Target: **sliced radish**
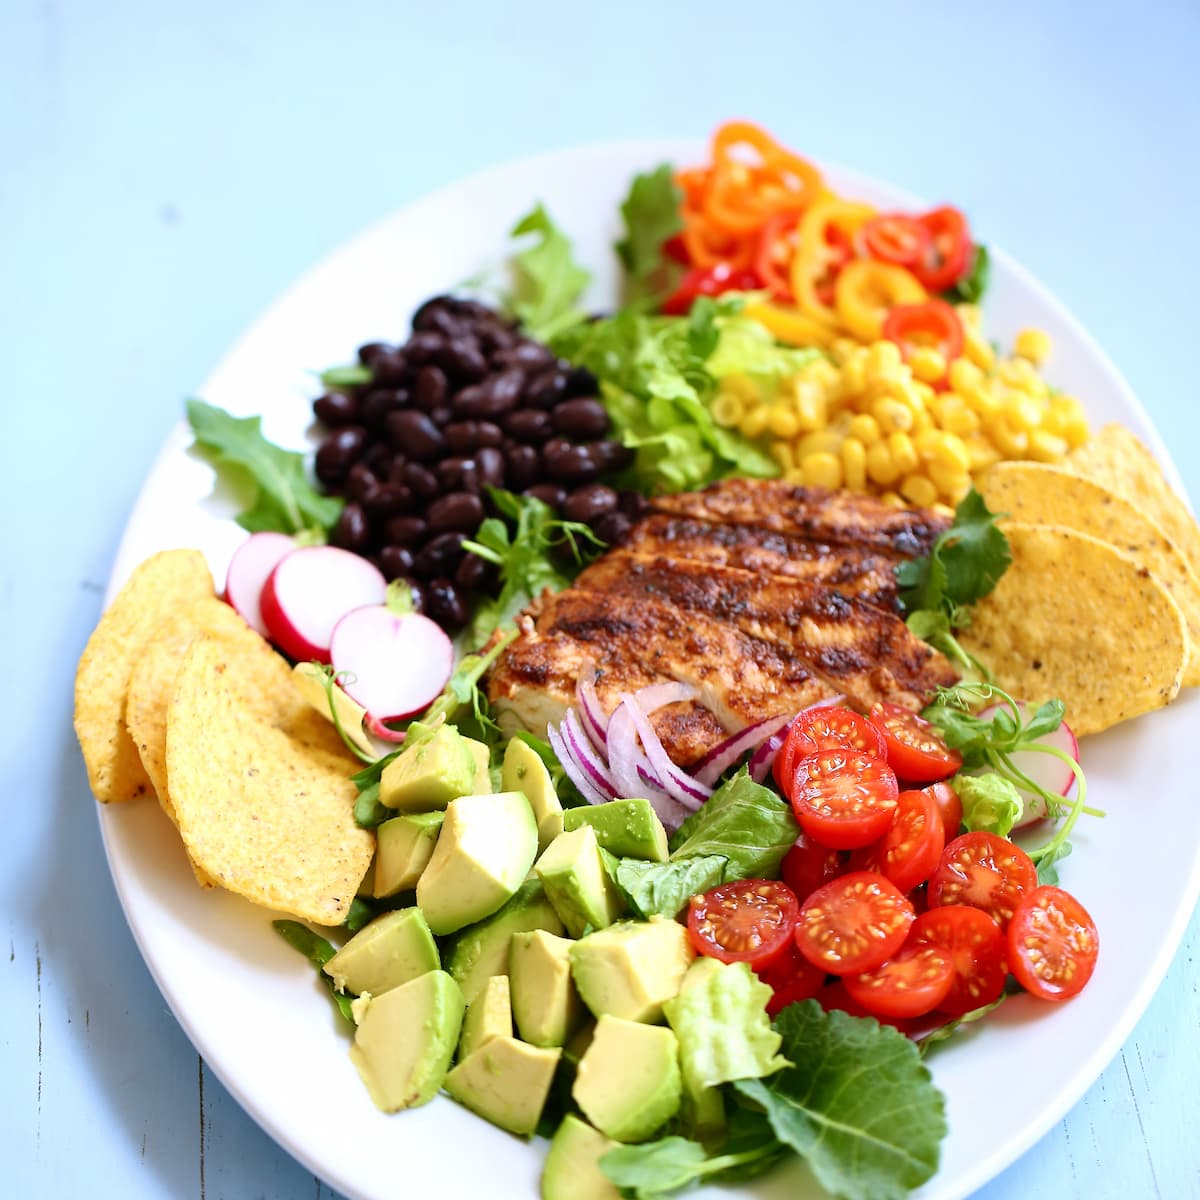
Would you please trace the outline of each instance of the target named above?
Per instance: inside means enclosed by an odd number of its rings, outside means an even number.
[[[331,637],[335,625],[350,611],[364,606],[382,605],[386,595],[386,581],[377,567],[357,555],[332,546],[310,546],[296,549],[282,558],[270,574],[261,594],[262,615],[271,639],[293,659],[329,662]]]
[[[298,548],[295,539],[289,535],[276,532],[259,532],[251,535],[240,545],[231,558],[227,574],[224,598],[245,621],[263,637],[271,637],[261,610],[262,592],[269,577],[282,558]]]
[[[373,605],[348,611],[333,627],[330,648],[331,660],[346,693],[380,722],[402,719],[423,711],[442,691],[454,668],[454,650],[450,639],[434,621],[415,613],[396,614],[382,605]]]
[[[1016,769],[1041,786],[1049,793],[1067,798],[1075,785],[1075,776],[1067,764],[1055,756],[1034,751],[1022,751],[1010,756]],[[1078,764],[1079,760],[1078,741],[1065,720],[1055,731],[1041,737],[1041,742],[1062,752]],[[1023,802],[1023,811],[1019,827],[1047,817],[1044,798],[1023,788],[1018,788]],[[1012,712],[1007,704],[992,704],[976,714],[983,720],[990,720],[1002,709]],[[1029,716],[1028,707],[1023,701],[1017,701],[1023,723]]]

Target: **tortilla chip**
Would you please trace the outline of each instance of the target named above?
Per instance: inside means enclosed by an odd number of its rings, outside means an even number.
[[[1166,588],[1131,556],[1098,539],[1068,528],[1012,523],[1006,528],[1014,560],[993,592],[972,609],[971,625],[958,637],[962,645],[993,671],[998,685],[1032,704],[1056,697],[1065,701],[1067,721],[1077,735],[1091,734],[1169,702],[1177,694],[1188,653],[1188,635],[1182,612]]]
[[[250,630],[263,652],[246,650],[253,644],[241,636],[203,634],[194,640],[182,659],[167,717],[167,776],[182,838],[192,859],[217,883],[251,901],[325,926],[342,923],[373,856],[374,836],[354,823],[355,787],[349,777],[359,764],[346,751],[327,749],[337,733],[298,697],[287,663]]]
[[[975,485],[990,509],[1018,522],[1057,525],[1095,536],[1130,555],[1159,579],[1178,603],[1188,627],[1190,651],[1183,677],[1183,686],[1200,685],[1200,583],[1180,548],[1139,508],[1103,484],[1055,466],[1024,462],[1002,462],[990,468]]]
[[[1185,555],[1193,572],[1200,578],[1200,529],[1185,503],[1171,488],[1150,451],[1129,430],[1118,424],[1109,424],[1067,456],[1064,466],[1069,470],[1106,486],[1134,504],[1176,544]]]
[[[125,724],[126,697],[135,664],[161,621],[176,611],[215,593],[212,578],[203,555],[195,549],[161,551],[138,566],[102,617],[82,654],[76,675],[74,723],[95,797],[102,802],[124,801],[147,795],[152,785]]]

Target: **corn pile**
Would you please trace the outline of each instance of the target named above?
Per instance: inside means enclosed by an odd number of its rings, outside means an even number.
[[[937,350],[921,346],[904,363],[898,345],[886,339],[863,344],[847,337],[834,340],[827,355],[813,361],[768,396],[746,375],[728,375],[721,380],[711,409],[716,422],[766,446],[789,482],[872,493],[896,503],[938,508],[955,506],[969,490],[974,476],[996,461],[1021,459],[1054,464],[1089,436],[1081,402],[1050,388],[1037,370],[1052,349],[1048,334],[1031,328],[1018,333],[1012,355],[1001,359],[981,333],[981,314],[976,306],[958,305],[965,335],[963,354],[948,365]],[[932,382],[944,379],[945,390],[936,390]]]

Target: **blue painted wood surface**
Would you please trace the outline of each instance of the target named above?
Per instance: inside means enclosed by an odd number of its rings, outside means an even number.
[[[609,138],[706,132],[720,118],[745,113],[816,156],[848,163],[930,197],[960,201],[981,231],[1029,265],[1080,317],[1124,371],[1161,429],[1194,496],[1200,491],[1196,380],[1200,93],[1195,81],[1200,15],[1193,3],[854,5],[605,4],[180,3],[5,0],[0,6],[0,447],[0,619],[9,685],[3,698],[3,834],[0,838],[0,1127],[7,1195],[280,1200],[333,1194],[263,1135],[205,1068],[164,1005],[121,919],[71,729],[71,680],[137,487],[186,396],[255,314],[306,267],[364,225],[434,186],[496,161],[551,147]],[[978,1194],[986,1200],[1035,1196],[1179,1200],[1200,1195],[1194,1116],[1200,1067],[1199,922],[1194,919],[1165,982],[1120,1055],[1054,1131]],[[1131,872],[1153,868],[1153,831],[1131,851]]]

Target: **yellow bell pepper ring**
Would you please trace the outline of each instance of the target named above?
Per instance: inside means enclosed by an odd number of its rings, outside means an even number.
[[[828,346],[836,335],[836,330],[795,308],[767,302],[754,302],[746,305],[744,315],[757,321],[771,332],[779,341],[796,346]]]
[[[921,303],[927,299],[927,292],[912,273],[900,266],[867,259],[855,259],[846,264],[838,274],[835,285],[835,306],[837,315],[852,334],[863,342],[871,342],[880,338],[887,314],[894,306]]]
[[[798,307],[810,318],[836,331],[840,326],[839,315],[834,307],[824,302],[818,294],[819,285],[831,276],[838,251],[827,233],[835,227],[842,235],[850,236],[876,212],[868,205],[829,197],[819,200],[804,215],[800,223],[797,251],[792,260],[791,277],[792,290]]]

